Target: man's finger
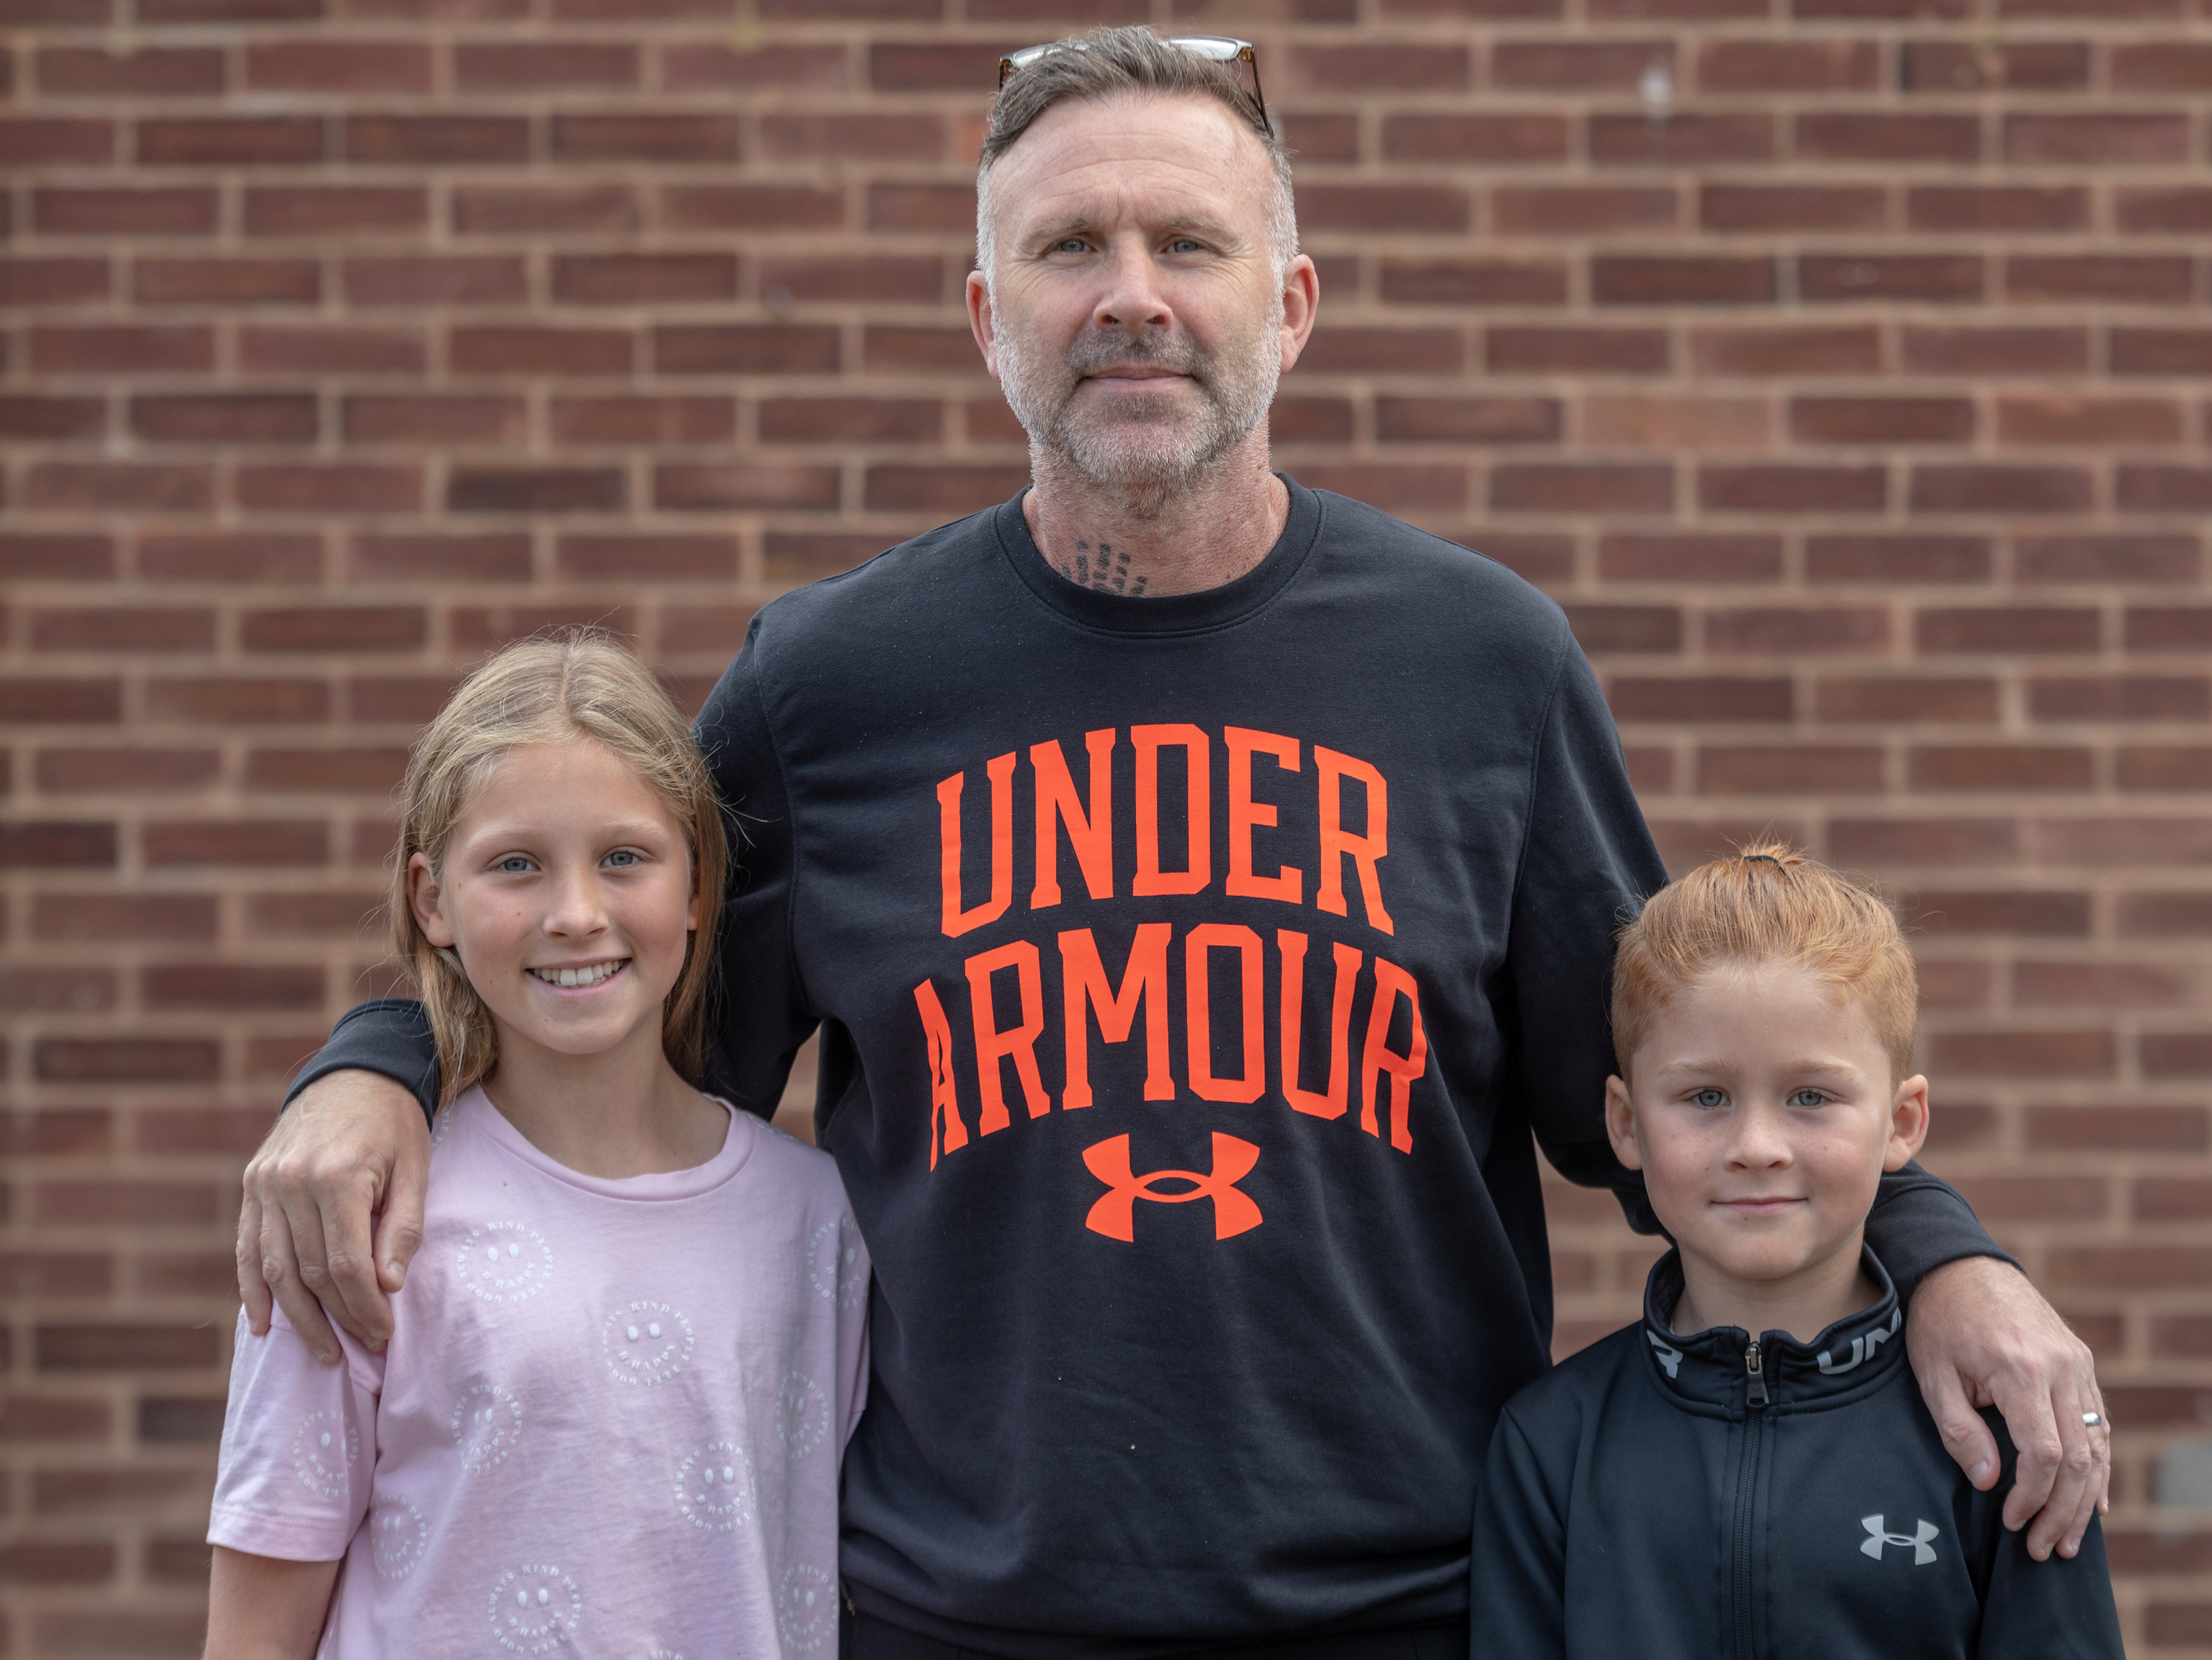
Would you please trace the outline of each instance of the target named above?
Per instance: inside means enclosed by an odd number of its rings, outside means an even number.
[[[2048,1387],[2032,1378],[2008,1370],[1990,1381],[1994,1402],[2003,1418],[2018,1454],[2014,1484],[2005,1498],[2002,1521],[2008,1530],[2020,1530],[2043,1511],[2057,1492],[2066,1468],[2069,1447],[2060,1426],[2057,1407]],[[2053,1531],[2039,1538],[2031,1534],[2028,1542],[2030,1555],[2039,1561],[2047,1558],[2057,1535]],[[2070,1520],[2071,1503],[2063,1505],[2063,1514]],[[2082,1427],[2077,1420],[2075,1426],[2078,1439]]]
[[[1975,1488],[1986,1492],[1996,1481],[2000,1468],[1998,1450],[1994,1436],[1973,1405],[1961,1378],[1947,1366],[1921,1378],[1923,1398],[1937,1426],[1946,1448]]]
[[[2076,1378],[2063,1378],[2052,1389],[2053,1417],[2064,1450],[2048,1498],[2030,1524],[2027,1542],[2032,1558],[2045,1560],[2053,1548],[2069,1559],[2076,1554],[2101,1493],[2109,1461],[2109,1439],[2100,1426],[2093,1428],[2084,1422],[2084,1413],[2096,1409],[2084,1403],[2094,1399]]]
[[[283,1315],[319,1361],[334,1365],[341,1356],[340,1346],[315,1297],[302,1283],[287,1213],[282,1205],[272,1203],[263,1206],[259,1236],[256,1243],[259,1256],[259,1271]]]
[[[396,1154],[375,1241],[378,1280],[385,1292],[396,1292],[404,1287],[407,1269],[421,1243],[428,1163],[428,1142],[424,1139],[404,1143]]]
[[[249,1180],[243,1195],[234,1248],[235,1271],[238,1288],[252,1334],[257,1336],[267,1335],[274,1302],[267,1281],[262,1272],[260,1239],[262,1219],[261,1206]]]
[[[325,1283],[318,1288],[328,1313],[347,1330],[372,1348],[380,1347],[392,1329],[391,1307],[377,1279],[371,1234],[374,1180],[365,1177],[357,1182],[316,1183],[312,1189]]]

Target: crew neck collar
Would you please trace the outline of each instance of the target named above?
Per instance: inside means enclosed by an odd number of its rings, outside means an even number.
[[[706,1098],[729,1114],[729,1124],[720,1148],[704,1163],[685,1169],[618,1178],[594,1177],[562,1164],[530,1141],[477,1085],[445,1109],[452,1121],[437,1127],[433,1140],[441,1142],[454,1131],[479,1134],[505,1152],[540,1172],[570,1187],[607,1198],[652,1201],[691,1198],[712,1191],[734,1177],[749,1159],[759,1136],[759,1122],[718,1098]]]
[[[1324,513],[1321,498],[1284,473],[1277,473],[1289,492],[1288,514],[1278,541],[1256,567],[1227,584],[1188,593],[1142,599],[1093,591],[1063,576],[1048,564],[1031,536],[1021,507],[1030,486],[989,513],[1000,551],[1015,575],[1048,607],[1089,627],[1125,634],[1177,634],[1223,626],[1252,614],[1273,599],[1297,571],[1317,538]]]
[[[1761,1380],[1770,1408],[1804,1410],[1839,1404],[1879,1385],[1904,1359],[1903,1312],[1893,1280],[1870,1248],[1862,1248],[1862,1267],[1880,1293],[1871,1305],[1831,1324],[1808,1343],[1782,1331],[1768,1331],[1759,1335]],[[1642,1329],[1647,1361],[1662,1389],[1683,1405],[1721,1409],[1734,1416],[1746,1409],[1751,1393],[1748,1364],[1752,1335],[1739,1327],[1716,1327],[1691,1335],[1674,1333],[1669,1320],[1684,1287],[1679,1251],[1671,1250],[1652,1268],[1647,1280]]]

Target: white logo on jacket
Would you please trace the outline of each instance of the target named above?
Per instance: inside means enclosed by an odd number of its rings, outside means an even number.
[[[1825,1374],[1834,1375],[1850,1371],[1874,1355],[1880,1345],[1894,1336],[1901,1328],[1902,1309],[1894,1312],[1887,1329],[1878,1329],[1853,1338],[1850,1357],[1839,1364],[1832,1361],[1830,1352],[1823,1349],[1816,1357],[1820,1370]]]
[[[1939,1536],[1939,1530],[1933,1523],[1923,1519],[1916,1519],[1916,1529],[1912,1535],[1891,1534],[1885,1531],[1885,1517],[1881,1513],[1862,1517],[1862,1525],[1869,1535],[1860,1546],[1861,1552],[1878,1560],[1882,1558],[1885,1545],[1912,1548],[1916,1566],[1924,1566],[1936,1562],[1937,1554],[1930,1542]]]

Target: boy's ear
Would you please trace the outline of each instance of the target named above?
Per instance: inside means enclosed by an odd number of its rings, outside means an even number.
[[[406,891],[410,908],[419,927],[433,946],[441,948],[452,948],[456,938],[443,909],[443,891],[423,853],[411,854],[406,873]]]
[[[1929,1083],[1924,1075],[1914,1074],[1899,1084],[1893,1102],[1890,1135],[1884,1158],[1884,1171],[1897,1171],[1915,1157],[1925,1141],[1929,1122]]]
[[[1641,1152],[1634,1134],[1634,1116],[1629,1088],[1622,1078],[1613,1074],[1607,1079],[1605,1117],[1608,1136],[1618,1158],[1627,1170],[1642,1170]]]

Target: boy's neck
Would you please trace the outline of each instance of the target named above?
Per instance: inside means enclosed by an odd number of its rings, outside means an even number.
[[[487,1095],[517,1131],[553,1161],[580,1174],[611,1180],[693,1168],[713,1158],[722,1146],[730,1126],[726,1111],[684,1082],[667,1061],[656,1020],[645,1023],[611,1049],[583,1055],[553,1052],[499,1024],[499,1064],[483,1082]]]
[[[1863,1226],[1833,1255],[1777,1280],[1747,1279],[1711,1259],[1683,1249],[1679,1253],[1685,1286],[1668,1322],[1674,1334],[1686,1336],[1717,1327],[1737,1327],[1756,1336],[1774,1330],[1808,1343],[1829,1326],[1875,1304],[1881,1293],[1862,1266]]]

